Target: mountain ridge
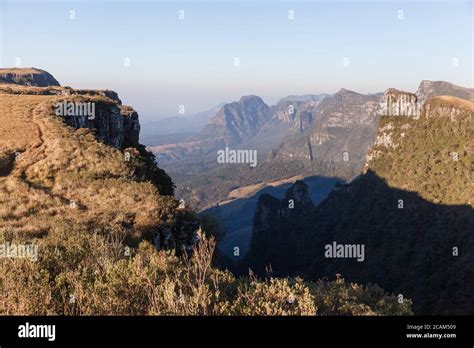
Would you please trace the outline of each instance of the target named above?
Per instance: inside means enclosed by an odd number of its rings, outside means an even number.
[[[60,86],[59,82],[50,74],[43,70],[35,68],[0,68],[0,83],[5,84],[18,84],[28,86],[44,87],[51,86]]]
[[[262,274],[268,264],[272,265],[273,273],[280,275],[299,275],[306,278],[329,277],[339,273],[352,280],[377,283],[390,290],[413,298],[415,314],[468,313],[474,304],[472,282],[467,281],[473,274],[467,265],[473,262],[474,239],[469,231],[474,224],[474,208],[472,200],[469,160],[472,156],[474,102],[450,96],[437,96],[426,101],[419,118],[407,116],[381,116],[375,140],[368,153],[363,173],[347,184],[339,184],[318,207],[301,211],[301,217],[287,220],[279,218],[278,207],[287,205],[289,201],[266,198],[258,203],[250,249],[245,265]],[[350,259],[328,259],[324,253],[324,246],[334,242],[364,245],[366,250],[365,261],[360,264]],[[262,210],[265,216],[274,216],[270,224],[262,220]],[[289,264],[280,262],[290,253],[293,261]]]

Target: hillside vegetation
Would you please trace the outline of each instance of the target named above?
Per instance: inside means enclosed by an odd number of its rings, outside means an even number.
[[[48,237],[38,240],[40,255],[38,262],[22,259],[2,259],[0,270],[0,314],[14,315],[51,315],[55,314],[78,315],[399,315],[411,313],[409,300],[400,305],[395,296],[389,296],[380,288],[374,285],[364,286],[346,282],[342,279],[331,282],[304,282],[300,279],[275,279],[259,280],[255,278],[236,278],[228,272],[221,271],[211,266],[214,242],[204,239],[191,258],[179,258],[166,251],[157,252],[151,244],[144,241],[127,256],[120,240],[112,234],[100,235],[84,228],[65,223],[51,231]],[[0,242],[26,242],[4,231],[0,236]]]
[[[419,120],[408,117],[397,117],[385,116],[380,119],[378,136],[369,156],[367,167],[376,172],[381,177],[385,178],[389,186],[417,192],[420,196],[432,202],[451,205],[468,203],[472,205],[473,191],[472,168],[474,129],[474,102],[448,96],[431,98],[424,106],[423,115]]]

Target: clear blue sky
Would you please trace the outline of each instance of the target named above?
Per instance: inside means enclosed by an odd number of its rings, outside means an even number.
[[[333,93],[342,87],[366,93],[379,92],[391,87],[415,91],[421,79],[444,80],[465,86],[473,86],[473,5],[472,1],[274,1],[130,1],[0,1],[1,67],[14,66],[16,57],[21,58],[21,65],[38,67],[50,71],[62,84],[78,88],[109,88],[117,91],[124,102],[135,107],[144,119],[178,114],[179,105],[184,104],[188,115],[227,101],[237,100],[241,95],[257,94],[269,102],[289,94]],[[240,67],[234,67],[234,57],[239,57]],[[290,10],[294,10],[294,20],[288,19]],[[123,66],[127,56],[130,60],[130,67]],[[75,19],[70,19],[70,10],[75,10]],[[179,19],[179,10],[184,10],[184,19]],[[344,66],[344,57],[348,58],[349,66]],[[402,10],[404,19],[398,18]]]

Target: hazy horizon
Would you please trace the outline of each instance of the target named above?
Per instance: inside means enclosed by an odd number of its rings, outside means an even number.
[[[288,95],[333,93],[342,88],[366,94],[381,92],[391,87],[414,92],[421,80],[442,80],[466,87],[473,87],[473,1],[406,2],[402,1],[365,2],[357,1],[288,1],[271,3],[267,1],[227,2],[205,1],[146,1],[113,3],[108,1],[0,1],[0,67],[36,67],[50,72],[62,85],[80,88],[116,90],[123,102],[136,108],[143,121],[179,115],[180,104],[185,106],[185,116],[207,110],[222,103],[238,100],[242,95],[256,94],[269,104]]]

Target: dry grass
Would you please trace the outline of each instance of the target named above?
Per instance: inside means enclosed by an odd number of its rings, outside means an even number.
[[[161,224],[160,210],[164,206],[173,204],[172,199],[160,196],[156,187],[148,182],[140,182],[134,179],[132,165],[124,160],[124,154],[120,151],[99,143],[90,132],[77,131],[67,126],[53,114],[53,104],[67,97],[52,95],[28,94],[42,88],[27,88],[15,86],[16,91],[24,91],[24,94],[10,94],[0,91],[0,164],[3,170],[0,174],[0,228],[5,227],[11,228],[20,233],[39,235],[47,233],[58,217],[92,225],[99,223],[124,226],[134,233],[135,238]],[[76,96],[67,98],[95,101],[111,101],[104,97]]]
[[[430,99],[427,104],[431,107],[441,106],[442,107],[450,107],[461,108],[465,110],[465,111],[474,112],[474,102],[472,101],[467,100],[451,96],[438,96],[440,97],[435,97]]]
[[[5,74],[41,74],[45,72],[41,70],[33,68],[0,68],[0,75]]]

